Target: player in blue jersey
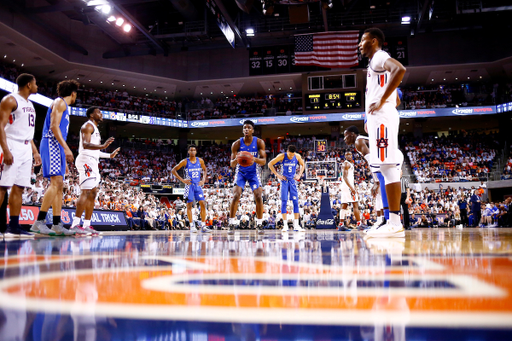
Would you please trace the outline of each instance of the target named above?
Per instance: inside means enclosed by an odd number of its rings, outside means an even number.
[[[305,169],[305,164],[300,154],[296,153],[296,147],[293,145],[289,145],[286,153],[281,153],[268,163],[268,167],[272,172],[281,182],[281,212],[284,223],[283,232],[288,231],[287,210],[287,201],[292,199],[293,205],[294,218],[293,223],[295,231],[305,231],[299,224],[299,211],[298,194],[296,181],[299,181]],[[281,163],[282,169],[282,174],[278,174],[274,166],[279,163]],[[298,173],[297,172],[297,165],[300,165]]]
[[[263,233],[262,229],[263,219],[263,204],[261,178],[260,171],[260,167],[266,165],[266,159],[265,144],[263,140],[253,136],[254,130],[254,123],[250,120],[246,120],[243,125],[243,132],[244,136],[233,143],[230,165],[232,167],[236,167],[236,170],[234,179],[235,183],[232,202],[230,206],[229,233],[233,233],[238,224],[236,214],[240,198],[246,183],[249,183],[251,189],[252,189],[256,205],[256,228],[259,233]],[[237,154],[243,151],[251,153],[254,158],[254,162],[250,166],[244,167],[238,164],[237,158]]]
[[[189,220],[191,232],[198,232],[193,218],[192,209],[194,200],[198,201],[200,206],[201,222],[201,232],[211,232],[211,230],[206,227],[206,209],[204,196],[202,188],[206,180],[207,170],[203,159],[196,157],[197,149],[195,145],[189,145],[188,150],[189,158],[183,160],[170,171],[175,177],[186,185],[185,189],[184,198],[187,202],[187,215]],[[176,172],[183,167],[184,168],[185,180]]]
[[[66,142],[69,128],[70,113],[69,106],[75,103],[80,84],[74,80],[67,80],[59,83],[57,87],[58,98],[54,100],[48,109],[43,128],[42,139],[40,145],[40,151],[42,162],[43,177],[50,178],[50,185],[44,195],[43,201],[36,221],[32,226],[31,231],[37,233],[52,235],[74,235],[75,233],[70,231],[64,227],[60,216],[62,208],[63,186],[63,179],[66,172],[67,162],[73,162],[74,158],[71,150]],[[53,213],[53,225],[51,231],[46,225],[46,215],[50,207],[52,207]]]

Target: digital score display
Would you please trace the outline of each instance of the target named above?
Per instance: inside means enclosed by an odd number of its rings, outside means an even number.
[[[327,150],[327,140],[315,140],[315,152],[318,153],[325,153]]]
[[[316,94],[306,94],[306,103],[305,110],[333,110],[350,109],[361,108],[361,95],[360,91],[348,91],[344,92],[336,92]]]

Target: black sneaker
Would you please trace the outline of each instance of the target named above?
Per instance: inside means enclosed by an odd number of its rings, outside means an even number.
[[[25,231],[19,227],[15,226],[11,227],[12,226],[8,226],[4,234],[5,239],[6,238],[34,238],[34,234]]]

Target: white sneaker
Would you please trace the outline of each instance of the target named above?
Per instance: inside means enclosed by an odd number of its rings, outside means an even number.
[[[374,230],[369,230],[366,234],[366,236],[371,237],[377,238],[388,237],[405,237],[405,231],[402,225],[403,224],[398,225],[394,225],[389,222],[384,225]]]
[[[301,225],[297,224],[298,225],[294,225],[294,231],[300,232],[304,232],[305,230]]]
[[[289,230],[288,225],[289,224],[285,224],[282,229],[281,232],[288,232],[288,228]]]
[[[190,232],[197,233],[198,231],[196,227],[194,226],[196,225],[190,225]]]
[[[80,235],[91,235],[92,233],[85,230],[82,226],[78,225],[77,226],[71,227],[70,230],[71,232],[75,232],[75,234]]]

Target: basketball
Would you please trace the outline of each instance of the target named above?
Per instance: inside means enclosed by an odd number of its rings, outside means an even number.
[[[254,163],[254,159],[253,155],[250,152],[244,151],[237,153],[237,160],[238,164],[244,167],[246,167],[250,166]]]

